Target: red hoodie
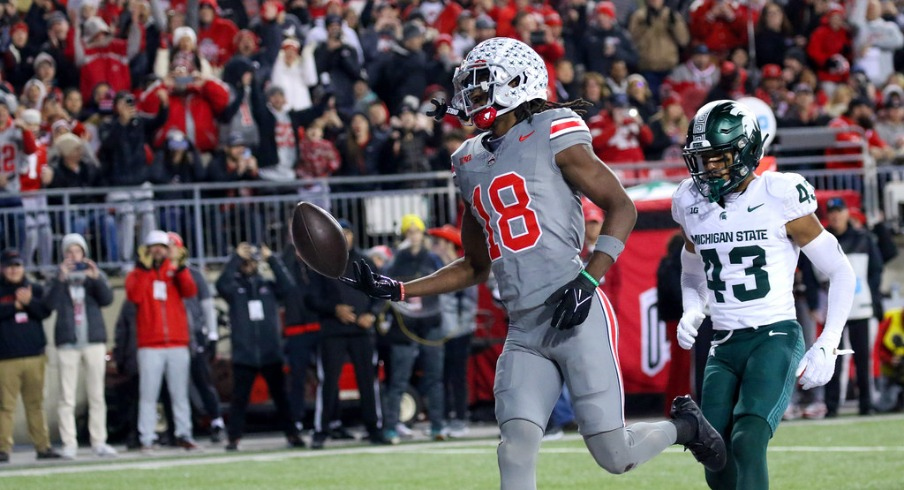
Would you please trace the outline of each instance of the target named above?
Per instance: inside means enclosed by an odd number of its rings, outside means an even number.
[[[183,299],[197,295],[197,286],[187,268],[177,270],[166,258],[158,269],[146,269],[139,265],[127,275],[125,286],[127,299],[136,305],[136,335],[138,348],[163,348],[189,346],[189,328]],[[162,282],[166,299],[155,299],[154,290],[156,281]]]

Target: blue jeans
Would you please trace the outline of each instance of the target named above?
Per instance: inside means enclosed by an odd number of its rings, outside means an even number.
[[[437,431],[443,429],[445,416],[444,401],[443,370],[444,362],[444,348],[442,344],[434,346],[411,342],[402,344],[392,344],[390,354],[391,370],[384,413],[384,427],[392,430],[399,421],[399,417],[401,397],[408,387],[416,360],[419,358],[423,369],[423,376],[420,382],[420,390],[427,398],[428,414],[431,424],[431,430]],[[423,337],[427,340],[441,340],[443,336],[439,317],[422,319],[404,318],[406,326],[411,331],[424,332]]]
[[[105,250],[105,255],[103,256],[107,261],[114,262],[118,261],[119,256],[118,251],[117,233],[115,221],[115,217],[103,210],[96,209],[92,210],[81,211],[77,214],[71,217],[70,227],[72,232],[77,233],[83,236],[89,244],[96,246],[95,258],[100,259],[101,255],[98,245],[102,244]]]

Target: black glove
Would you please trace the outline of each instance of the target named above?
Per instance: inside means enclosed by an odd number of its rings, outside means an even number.
[[[394,301],[401,301],[403,298],[403,290],[402,283],[386,276],[380,275],[373,272],[365,260],[361,259],[353,263],[354,278],[340,277],[339,280],[345,284],[357,289],[374,298],[383,299]]]
[[[568,330],[583,323],[586,319],[593,301],[596,286],[582,273],[552,294],[545,303],[550,306],[557,303],[550,326],[559,330]]]
[[[460,111],[449,105],[445,102],[434,98],[430,101],[435,107],[431,110],[426,111],[426,115],[433,118],[436,122],[442,121],[446,114],[461,118],[463,117]]]

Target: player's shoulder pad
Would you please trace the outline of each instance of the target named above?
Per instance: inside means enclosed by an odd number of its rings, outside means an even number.
[[[686,178],[680,182],[678,186],[673,193],[671,210],[673,219],[677,223],[683,227],[683,211],[691,207],[695,204],[700,202],[703,198],[696,186],[692,178]]]
[[[818,207],[813,186],[800,174],[788,172],[764,172],[759,178],[764,179],[764,187],[768,196],[777,202],[782,202],[784,218],[789,221],[814,213]]]
[[[552,140],[581,131],[590,133],[585,121],[579,115],[569,108],[554,108],[535,115],[535,121],[548,124],[549,128],[549,138]]]
[[[479,139],[484,133],[480,133],[464,141],[459,147],[451,156],[452,164],[452,171],[455,173],[462,163],[461,159],[466,155],[469,155],[473,153],[474,145],[479,143]]]

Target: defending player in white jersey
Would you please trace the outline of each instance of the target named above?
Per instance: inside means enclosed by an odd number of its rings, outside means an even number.
[[[469,208],[462,218],[463,257],[427,277],[404,283],[373,273],[365,263],[355,263],[355,279],[344,278],[347,283],[377,297],[401,302],[410,297],[447,293],[484,282],[492,268],[510,323],[504,350],[497,363],[495,384],[496,414],[502,437],[497,453],[503,490],[529,490],[536,487],[536,464],[544,429],[564,382],[570,390],[577,422],[589,451],[599,465],[611,473],[622,474],[653,457],[672,444],[682,443],[707,467],[718,470],[725,465],[725,444],[689,397],[678,397],[673,404],[671,421],[625,425],[622,386],[617,353],[618,326],[609,301],[596,286],[618,257],[637,217],[634,205],[610,169],[592,154],[590,133],[581,118],[566,106],[546,102],[548,75],[541,57],[521,41],[495,37],[479,44],[466,57],[454,78],[456,92],[450,112],[462,114],[484,132],[462,144],[451,159],[461,193]],[[606,211],[607,215],[590,261],[584,267],[579,257],[584,233],[581,194]]]
[[[729,463],[720,471],[706,470],[707,482],[712,489],[768,489],[767,446],[788,404],[798,375],[805,390],[826,384],[833,375],[839,339],[854,297],[855,276],[835,237],[823,229],[815,214],[817,203],[812,186],[799,174],[767,172],[758,178],[754,172],[763,153],[764,137],[754,115],[747,107],[735,101],[723,100],[703,105],[691,122],[683,152],[691,177],[680,184],[672,199],[672,215],[685,234],[681,278],[684,313],[679,323],[677,339],[682,348],[691,349],[704,315],[704,304],[708,304],[715,332],[705,370],[701,405],[704,415],[722,435],[728,447]],[[816,267],[829,277],[828,310],[824,331],[805,355],[801,327],[796,320],[792,287],[799,251],[803,251]]]

